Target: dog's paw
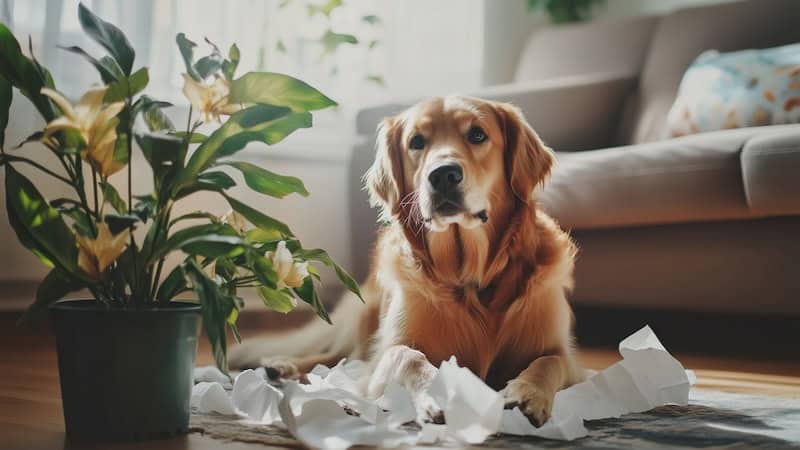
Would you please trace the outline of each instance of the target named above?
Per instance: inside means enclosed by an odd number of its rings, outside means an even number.
[[[541,389],[533,383],[523,380],[516,379],[509,382],[505,390],[506,409],[511,409],[517,406],[520,410],[534,426],[539,427],[545,423],[550,418],[554,396],[554,394]]]
[[[425,393],[424,393],[417,396],[415,403],[417,411],[417,415],[418,421],[424,423],[445,424],[445,419],[444,413],[442,410],[431,396]]]
[[[283,357],[266,357],[259,360],[259,365],[265,369],[267,377],[272,380],[290,379],[295,380],[299,379],[301,375],[296,365],[290,359]]]

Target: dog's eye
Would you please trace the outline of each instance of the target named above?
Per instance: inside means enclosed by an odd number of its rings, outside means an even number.
[[[425,139],[422,135],[418,134],[416,134],[411,139],[409,144],[409,148],[413,150],[420,150],[424,149],[425,145]]]
[[[472,144],[480,144],[484,142],[487,138],[486,133],[480,127],[474,126],[470,128],[467,134],[467,140]]]

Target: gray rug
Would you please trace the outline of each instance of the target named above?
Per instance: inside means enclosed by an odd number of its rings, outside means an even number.
[[[527,449],[550,448],[585,449],[620,448],[652,448],[667,449],[688,448],[721,449],[765,448],[774,449],[800,449],[800,399],[752,396],[697,389],[690,391],[690,404],[684,407],[664,406],[644,413],[630,414],[620,418],[585,422],[590,434],[586,437],[571,442],[553,441],[530,437],[501,435],[488,439],[480,448],[520,448]],[[191,430],[221,440],[250,442],[290,447],[303,447],[283,429],[273,426],[256,426],[239,422],[234,418],[226,416],[192,414]]]

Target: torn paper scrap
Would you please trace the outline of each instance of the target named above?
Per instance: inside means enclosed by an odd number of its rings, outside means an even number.
[[[623,360],[592,376],[585,381],[558,392],[555,396],[551,418],[540,428],[525,424],[515,415],[505,412],[500,430],[507,433],[538,436],[553,439],[571,440],[587,434],[582,421],[615,417],[634,412],[642,412],[666,404],[687,405],[690,384],[689,376],[681,364],[667,352],[648,325],[621,342],[619,348]]]
[[[193,386],[190,401],[191,408],[207,413],[216,413],[230,415],[235,413],[233,405],[229,396],[220,383],[216,382],[199,382]]]
[[[277,407],[283,396],[283,392],[268,384],[263,376],[252,370],[245,370],[236,377],[231,395],[231,400],[237,411],[250,420],[263,424],[271,424],[280,420],[280,414]]]
[[[584,425],[583,420],[579,414],[571,414],[565,417],[559,417],[554,415],[544,424],[538,428],[534,427],[523,413],[516,407],[510,410],[504,410],[499,432],[507,434],[535,436],[548,439],[559,440],[572,440],[586,436],[588,432]]]
[[[562,440],[572,440],[588,435],[584,421],[618,416],[643,411],[666,404],[686,405],[693,375],[668,353],[650,328],[644,327],[621,342],[619,348],[623,359],[586,380],[556,394],[551,417],[542,427],[535,428],[517,408],[505,411],[502,393],[493,390],[469,370],[459,366],[454,358],[442,363],[427,393],[443,411],[446,421],[444,425],[420,423],[420,430],[402,426],[417,419],[417,409],[411,394],[400,385],[388,383],[381,398],[374,400],[364,397],[359,388],[368,380],[369,370],[362,361],[342,361],[332,368],[317,366],[307,376],[309,384],[289,382],[280,390],[266,382],[263,372],[246,371],[237,376],[229,395],[219,383],[201,382],[193,389],[191,405],[200,412],[235,413],[248,421],[282,424],[300,441],[313,448],[344,448],[360,445],[370,445],[388,448],[404,445],[432,444],[438,442],[479,444],[492,434],[504,433]]]
[[[497,432],[499,427],[504,404],[504,400],[502,395],[488,386],[470,370],[463,367],[459,367],[454,357],[442,363],[437,374],[428,390],[428,394],[434,399],[443,412],[446,419],[445,428],[450,436],[461,442],[475,444],[482,442],[489,436]]]
[[[585,421],[618,416],[628,413],[645,411],[666,404],[687,405],[690,381],[683,366],[666,351],[650,328],[646,326],[620,343],[620,349],[623,359],[585,381],[557,393],[555,398],[553,410],[554,415],[563,414],[569,411],[577,411]]]
[[[284,398],[279,404],[282,420],[292,435],[305,444],[313,448],[342,449],[357,445],[383,446],[387,448],[414,444],[417,439],[415,432],[398,429],[397,422],[385,419],[386,414],[375,405],[369,405],[367,401],[362,399],[355,401],[351,393],[335,388],[315,392],[307,390],[300,384],[292,382],[286,385]],[[358,408],[368,408],[367,414],[352,414],[359,411],[352,409],[349,414],[337,400],[343,401]]]
[[[221,371],[215,366],[207,366],[203,367],[198,367],[194,369],[193,374],[194,383],[205,382],[216,382],[221,384],[224,389],[232,389],[232,384],[230,378]]]

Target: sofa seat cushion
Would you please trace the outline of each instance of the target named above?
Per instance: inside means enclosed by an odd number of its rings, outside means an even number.
[[[567,229],[588,229],[655,224],[697,222],[800,214],[800,125],[745,128],[706,133],[651,143],[575,153],[557,153],[558,160],[550,179],[536,196],[546,211]]]

